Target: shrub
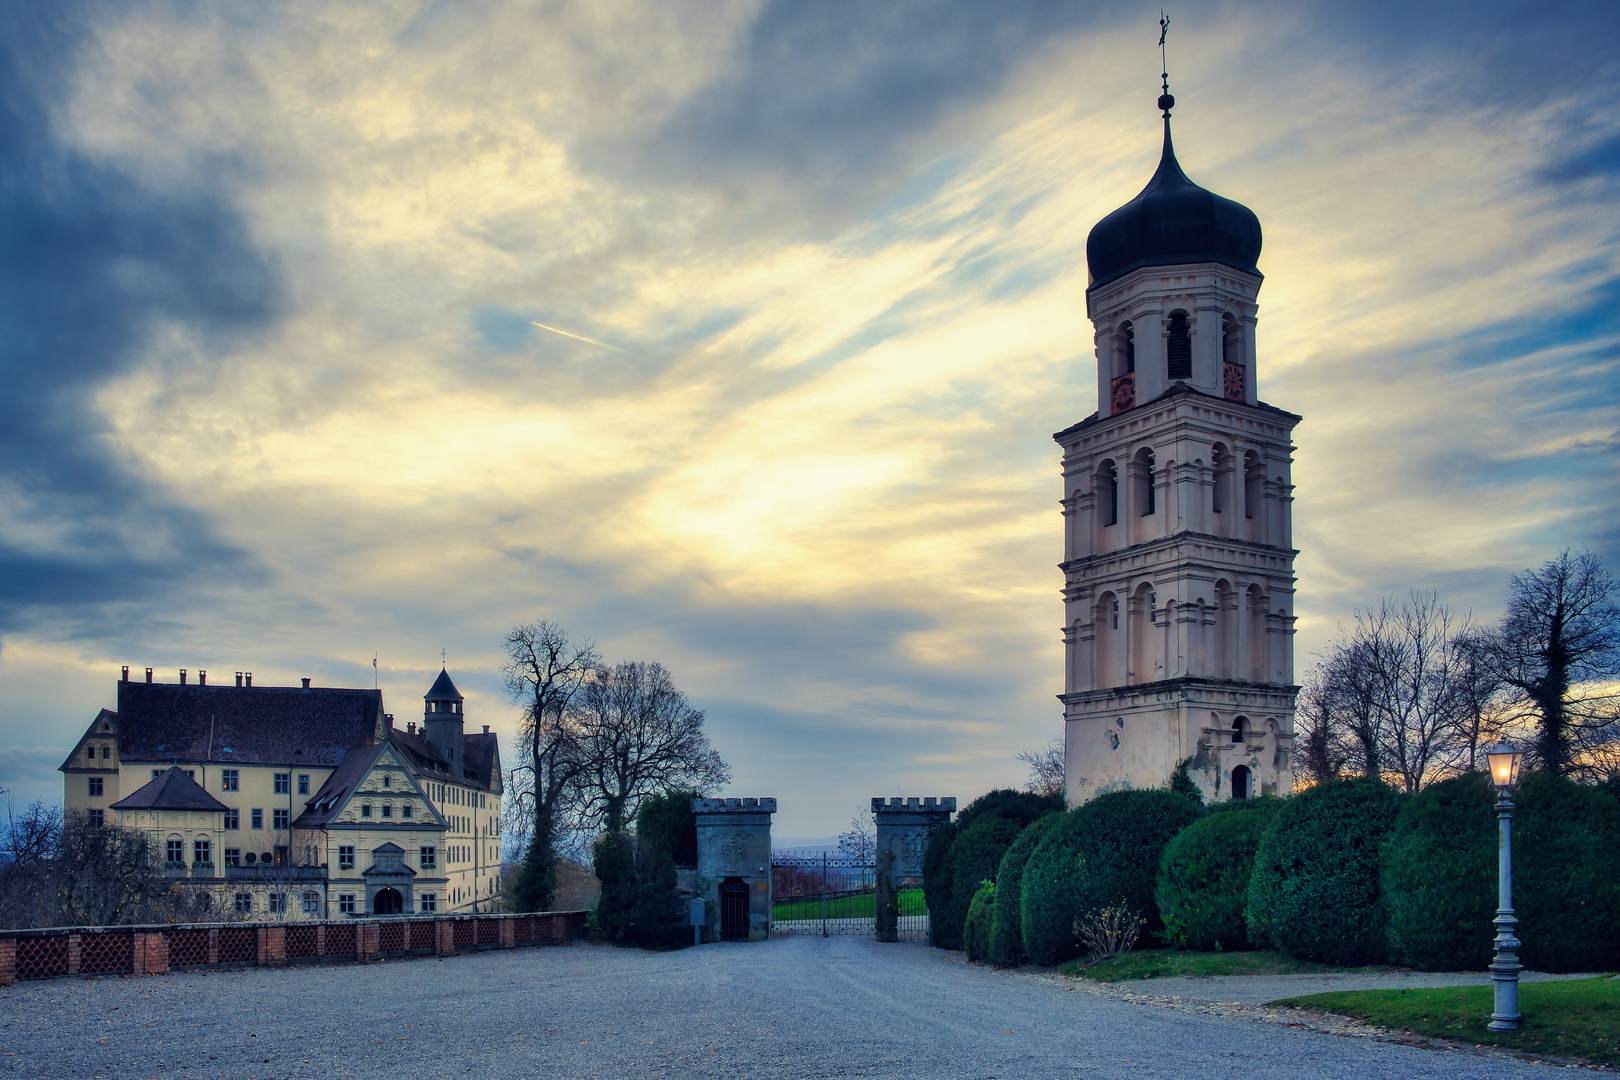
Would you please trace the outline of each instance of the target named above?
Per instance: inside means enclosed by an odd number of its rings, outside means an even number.
[[[1514,902],[1519,923],[1517,935],[1524,943],[1520,956],[1527,967],[1544,971],[1611,971],[1620,966],[1620,803],[1611,795],[1548,773],[1527,774],[1513,797]],[[1491,907],[1495,907],[1495,885],[1490,889]]]
[[[667,847],[658,843],[639,844],[636,839],[620,832],[610,832],[603,835],[594,845],[594,870],[602,889],[595,911],[595,925],[602,938],[616,943],[669,944],[673,923],[672,900],[676,879],[675,869]]]
[[[1126,905],[1120,904],[1084,913],[1077,919],[1074,928],[1077,941],[1085,950],[1089,959],[1095,963],[1127,954],[1137,943],[1145,919]]]
[[[979,797],[958,813],[955,821],[935,831],[925,854],[923,870],[925,899],[929,912],[930,939],[936,946],[960,949],[963,922],[980,880],[994,876],[1005,849],[1025,824],[1062,808],[1062,795],[1042,795],[1001,788]],[[986,826],[974,835],[970,853],[962,857],[962,866],[968,877],[958,876],[957,840],[968,835],[980,821],[998,819],[1014,823],[1016,827],[1009,835],[1004,827]]]
[[[996,900],[993,911],[989,957],[997,965],[1014,966],[1028,958],[1023,942],[1021,903],[1023,880],[1027,862],[1035,847],[1062,815],[1050,814],[1025,827],[1004,854],[996,874]]]
[[[1404,804],[1383,855],[1381,886],[1388,918],[1388,941],[1391,959],[1424,970],[1482,969],[1489,963],[1496,901],[1496,828],[1493,809],[1496,795],[1488,774],[1479,771],[1432,784]]]
[[[1381,849],[1391,833],[1404,797],[1382,782],[1368,777],[1325,781],[1286,801],[1268,826],[1257,851],[1249,889],[1248,936],[1253,944],[1273,947],[1302,959],[1331,964],[1355,965],[1380,960],[1386,955],[1385,914],[1379,885]]]
[[[996,888],[994,882],[986,880],[981,882],[970,903],[964,924],[963,943],[968,959],[972,961],[983,961],[989,958],[990,932],[995,902]]]
[[[1161,857],[1154,895],[1162,918],[1164,942],[1177,948],[1206,951],[1250,948],[1244,914],[1255,856],[1265,829],[1281,805],[1281,800],[1268,798],[1218,803],[1220,809],[1191,824],[1170,841]]]
[[[1063,815],[1036,845],[1024,869],[1020,907],[1025,951],[1035,963],[1048,966],[1076,956],[1075,923],[1083,916],[1123,904],[1144,917],[1146,930],[1155,933],[1162,928],[1153,894],[1157,869],[1164,847],[1179,832],[1202,815],[1202,806],[1188,797],[1163,790],[1135,790],[1104,794]]]
[[[702,794],[696,790],[672,789],[645,798],[638,808],[635,821],[637,839],[644,844],[652,844],[668,851],[675,866],[692,867],[697,866],[697,830],[696,817],[691,807],[692,800]]]

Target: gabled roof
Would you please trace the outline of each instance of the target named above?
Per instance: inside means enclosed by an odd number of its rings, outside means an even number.
[[[492,733],[463,734],[463,759],[465,768],[474,774],[474,778],[470,781],[464,776],[456,779],[463,783],[471,782],[498,793],[500,780],[500,766],[498,754],[498,737]]]
[[[118,732],[118,714],[106,709],[101,709],[57,771],[65,772],[71,769],[78,771],[101,770],[116,771],[118,767],[109,761],[108,765],[89,766],[87,759],[83,756],[83,749],[86,742],[93,738],[110,738],[116,743]],[[103,724],[109,725],[110,731],[101,731]]]
[[[228,808],[206,791],[176,765],[163,772],[129,796],[113,804],[111,808],[117,810],[186,810],[222,812]]]
[[[332,766],[381,727],[381,691],[371,689],[205,686],[122,682],[118,683],[119,752],[123,761],[205,761]]]
[[[305,801],[305,810],[293,823],[296,827],[309,828],[322,826],[335,819],[341,812],[349,796],[359,785],[383,751],[383,744],[360,745],[348,751],[314,796]]]
[[[441,700],[463,701],[464,697],[459,692],[448,674],[447,669],[441,669],[441,672],[430,689],[424,696],[424,700],[430,701]]]

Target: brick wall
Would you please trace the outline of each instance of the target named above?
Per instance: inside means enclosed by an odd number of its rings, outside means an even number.
[[[0,986],[14,985],[18,980],[63,977],[93,970],[113,974],[165,974],[171,971],[218,966],[221,962],[220,933],[222,929],[250,935],[243,948],[230,951],[241,958],[227,965],[281,967],[293,963],[349,963],[415,955],[437,955],[556,944],[585,937],[585,911],[514,915],[410,916],[359,919],[317,924],[313,953],[290,959],[287,944],[288,922],[98,928],[64,928],[0,931]],[[403,933],[383,934],[385,923],[403,923]],[[403,947],[386,949],[384,943]]]

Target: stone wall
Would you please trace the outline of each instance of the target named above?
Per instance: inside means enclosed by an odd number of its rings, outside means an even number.
[[[698,884],[706,901],[704,941],[720,940],[721,932],[721,884],[738,881],[747,885],[749,924],[745,934],[750,941],[768,938],[771,916],[771,820],[776,808],[775,798],[699,798],[692,801],[698,832]]]

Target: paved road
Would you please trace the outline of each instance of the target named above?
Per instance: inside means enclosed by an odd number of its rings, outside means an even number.
[[[1341,1037],[1250,1020],[1142,1005],[1087,991],[1060,977],[993,971],[919,944],[881,945],[869,938],[782,938],[759,944],[719,944],[664,955],[583,945],[372,965],[26,983],[0,992],[0,1080],[7,1077],[208,1078],[476,1077],[484,1078],[757,1077],[988,1078],[1126,1077],[1357,1078],[1442,1076],[1449,1080],[1550,1075],[1544,1065]]]

